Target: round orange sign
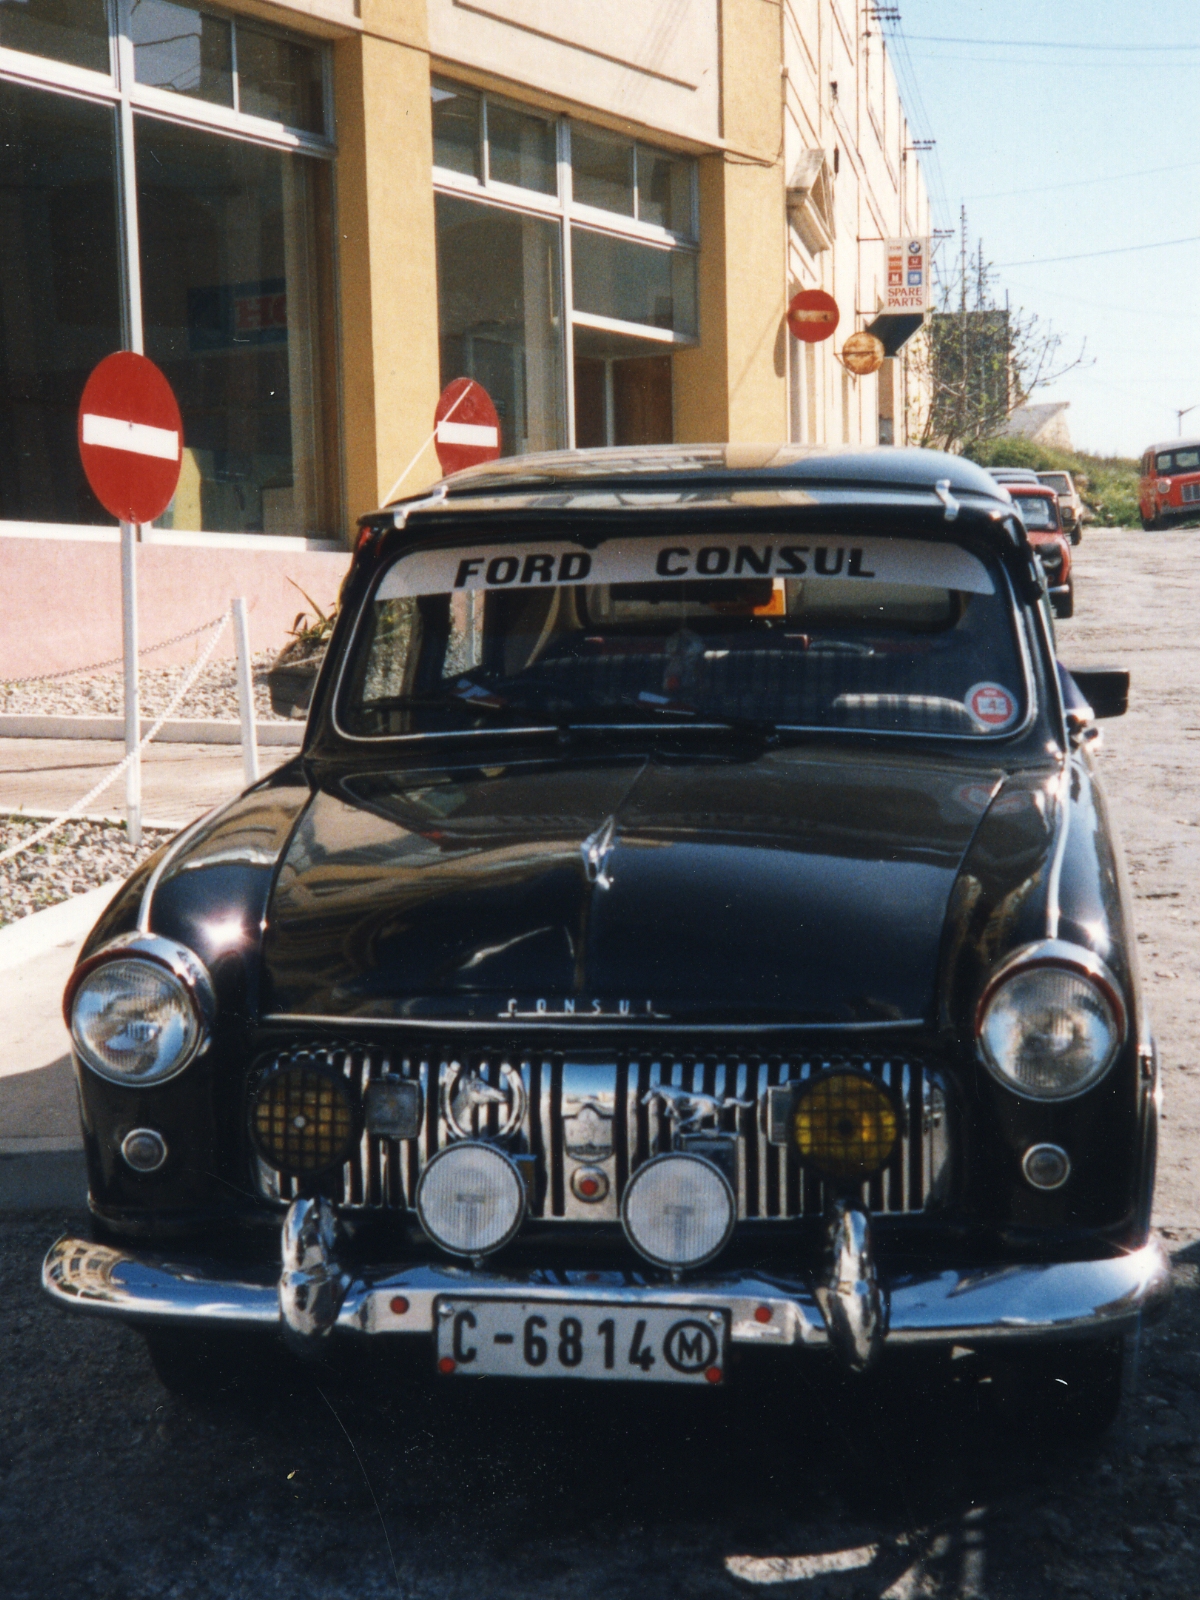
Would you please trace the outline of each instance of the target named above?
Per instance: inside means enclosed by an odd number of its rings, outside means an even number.
[[[868,375],[877,371],[886,357],[883,343],[874,335],[860,331],[849,336],[844,343],[840,355],[843,366],[856,375]]]

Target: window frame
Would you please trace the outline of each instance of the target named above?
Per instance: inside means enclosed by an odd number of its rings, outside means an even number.
[[[574,304],[572,228],[576,227],[669,252],[692,255],[699,266],[699,175],[696,157],[634,139],[634,217],[582,204],[574,200],[571,158],[571,126],[611,135],[611,130],[564,114],[558,115],[435,72],[430,77],[430,91],[440,88],[475,96],[480,104],[478,178],[433,163],[433,190],[521,214],[554,220],[560,228],[562,275],[560,314],[565,332],[563,355],[563,402],[567,423],[567,448],[576,448],[574,375],[575,329],[582,328],[643,340],[665,352],[698,346],[701,336],[697,304],[697,332],[690,334],[577,310]],[[553,195],[491,180],[488,141],[488,103],[526,115],[540,116],[555,128],[557,156],[557,190]],[[690,232],[682,233],[638,219],[638,153],[643,149],[690,163]]]
[[[106,0],[110,50],[110,74],[0,46],[0,80],[110,107],[116,110],[116,193],[123,349],[144,353],[134,120],[141,116],[332,162],[338,151],[330,131],[334,126],[332,51],[325,40],[233,13],[223,7],[203,5],[200,9],[233,21],[235,107],[226,107],[136,82],[131,22],[132,0]],[[236,32],[239,19],[318,51],[321,64],[325,134],[320,135],[236,110]],[[346,546],[334,529],[329,537],[150,528],[142,532],[146,542],[281,550],[285,548],[341,552]],[[116,526],[57,524],[0,520],[0,537],[29,537],[44,528],[49,536],[108,540],[118,537]],[[337,436],[336,453],[341,458],[341,415],[330,420]],[[340,505],[339,520],[345,522],[345,504]],[[335,234],[334,280],[338,270]]]

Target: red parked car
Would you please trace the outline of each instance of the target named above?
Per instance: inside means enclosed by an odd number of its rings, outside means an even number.
[[[1045,572],[1054,615],[1062,618],[1073,616],[1074,596],[1070,545],[1064,529],[1057,495],[1051,488],[1010,482],[1004,486],[1015,503],[1027,530],[1030,541],[1039,557]]]
[[[1176,522],[1200,517],[1200,441],[1173,440],[1149,448],[1143,453],[1139,483],[1139,507],[1143,529],[1148,531],[1160,529]]]

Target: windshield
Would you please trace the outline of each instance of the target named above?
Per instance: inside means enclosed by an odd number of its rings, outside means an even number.
[[[1200,471],[1200,446],[1157,453],[1156,468],[1158,473],[1167,475]]]
[[[1071,483],[1069,478],[1066,474],[1044,473],[1039,475],[1042,482],[1059,494],[1068,496],[1071,492]]]
[[[483,727],[704,721],[979,736],[1015,727],[1026,700],[1012,609],[998,572],[959,546],[880,538],[818,543],[812,537],[675,537],[607,540],[591,551],[567,540],[442,548],[402,555],[383,574],[360,627],[338,710],[342,729],[357,737],[387,737]]]
[[[1019,495],[1014,493],[1013,498],[1027,529],[1031,531],[1057,531],[1059,524],[1056,500],[1038,494]]]

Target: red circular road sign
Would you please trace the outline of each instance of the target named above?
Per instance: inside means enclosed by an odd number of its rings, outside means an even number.
[[[151,360],[131,352],[117,352],[101,361],[89,376],[79,406],[78,439],[81,459],[87,479],[101,504],[118,520],[146,524],[160,515],[173,498],[179,477],[183,443],[181,414],[167,379]]]
[[[832,296],[823,290],[812,289],[799,292],[789,301],[786,317],[789,329],[798,340],[810,343],[819,342],[832,336],[838,324],[840,313],[836,302]]]
[[[486,390],[475,379],[457,378],[444,389],[435,410],[435,447],[443,472],[448,475],[468,467],[495,460],[500,454],[500,424],[498,414]]]

